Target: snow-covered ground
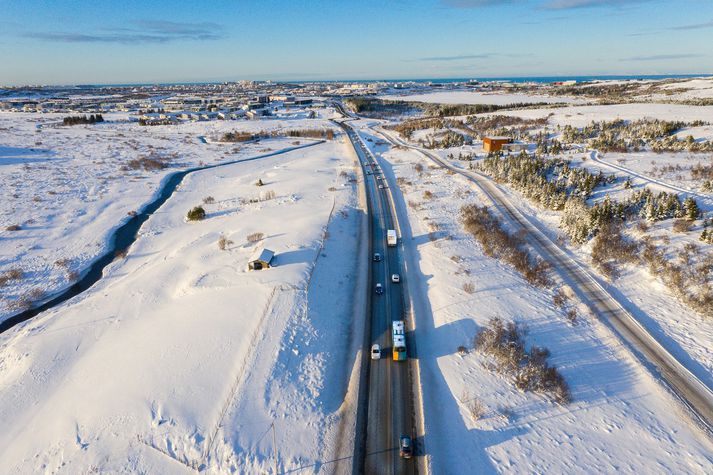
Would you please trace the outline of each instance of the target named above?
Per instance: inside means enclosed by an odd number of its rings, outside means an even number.
[[[34,296],[49,295],[66,286],[97,256],[107,249],[110,232],[128,219],[128,213],[139,210],[150,201],[167,175],[185,168],[234,160],[286,148],[303,139],[275,139],[249,144],[207,144],[199,137],[220,137],[223,133],[234,130],[251,131],[332,127],[325,119],[303,120],[220,121],[185,123],[172,126],[142,127],[135,123],[127,123],[127,114],[105,114],[106,123],[89,126],[55,127],[61,116],[50,114],[0,113],[0,187],[4,192],[5,205],[0,212],[0,275],[12,269],[20,269],[24,275],[21,280],[12,280],[3,287],[0,302],[0,320],[17,311],[13,304],[31,292]],[[165,159],[169,167],[156,171],[130,169],[130,161],[145,157]],[[18,231],[6,230],[12,226],[20,226]]]
[[[498,114],[531,118],[549,117],[549,124],[570,125],[576,127],[583,127],[594,121],[611,121],[619,119],[627,120],[654,119],[690,122],[699,120],[713,123],[713,106],[693,106],[673,104],[634,103],[630,104],[573,106],[564,108],[544,108],[498,112]]]
[[[536,95],[521,93],[486,92],[476,91],[438,91],[426,93],[413,94],[383,95],[378,97],[382,99],[393,100],[403,100],[421,102],[451,104],[481,104],[504,105],[523,103],[556,103],[579,104],[586,103],[586,100],[566,96]]]
[[[672,397],[639,366],[601,324],[597,323],[580,304],[569,303],[581,312],[576,325],[570,324],[562,311],[552,305],[552,289],[542,290],[529,286],[513,269],[483,255],[480,245],[464,232],[458,221],[459,208],[465,203],[490,204],[459,176],[429,167],[429,162],[413,152],[378,147],[386,160],[382,164],[392,187],[397,187],[395,177],[403,178],[401,209],[407,209],[412,238],[404,242],[418,266],[410,281],[417,282],[416,291],[428,295],[426,306],[418,309],[415,321],[425,418],[425,447],[430,456],[433,473],[467,473],[475,467],[482,473],[706,473],[713,469],[710,442],[692,426]],[[505,377],[487,370],[484,357],[472,351],[462,357],[456,352],[459,344],[472,349],[474,335],[493,316],[517,322],[527,328],[526,344],[549,347],[552,363],[560,369],[572,389],[573,402],[564,408],[548,402],[543,396],[519,392]],[[475,397],[486,406],[485,415],[476,422],[470,417],[467,405]],[[697,328],[695,333],[710,342],[710,334]],[[422,176],[413,168],[417,162],[425,167]],[[473,294],[465,290],[464,284],[473,284]],[[424,191],[433,192],[433,198],[426,198]],[[664,307],[666,312],[680,310]]]
[[[353,439],[354,387],[364,314],[355,286],[363,285],[363,213],[358,202],[354,153],[346,139],[339,135],[336,140],[275,156],[189,174],[174,196],[143,225],[137,242],[105,270],[105,277],[86,293],[0,335],[0,472],[15,473],[262,473],[270,471],[276,452],[279,473],[349,472]],[[534,289],[509,267],[487,256],[457,220],[460,207],[466,203],[489,204],[468,181],[437,168],[414,151],[388,148],[378,135],[362,126],[370,147],[384,156],[381,163],[394,194],[407,253],[410,291],[416,306],[415,328],[426,433],[424,444],[433,473],[713,473],[713,446],[675,401],[580,303],[571,299],[564,310],[553,306],[553,289]],[[275,118],[253,121],[215,121],[151,127],[128,123],[126,114],[106,114],[107,124],[56,128],[59,115],[0,113],[0,182],[7,202],[0,214],[0,276],[13,269],[23,270],[23,278],[0,283],[0,320],[15,312],[11,305],[23,296],[55,293],[106,248],[112,230],[153,198],[168,174],[194,166],[238,160],[287,148],[309,139],[277,138],[237,145],[215,142],[224,132],[333,127],[329,108],[308,119],[305,114],[282,112]],[[685,307],[647,271],[624,266],[621,277],[608,286],[644,326],[703,381],[713,387],[713,324]],[[526,330],[526,344],[544,346],[572,389],[573,403],[560,407],[541,395],[519,392],[506,377],[489,371],[486,358],[474,351],[459,355],[458,345],[472,350],[474,336],[493,316],[520,323]],[[578,98],[462,91],[387,97],[447,103],[569,102],[571,107],[501,112],[524,117],[549,117],[548,132],[567,124],[580,127],[593,121],[648,118],[713,122],[713,108],[654,103],[584,107]],[[705,212],[713,211],[710,194],[700,193],[701,181],[690,179],[689,166],[711,164],[706,154],[639,153],[594,155],[584,149],[565,155],[576,166],[632,178],[633,188],[694,189]],[[525,214],[542,222],[553,239],[559,234],[559,214],[534,207],[513,190],[505,192]],[[701,230],[673,234],[668,223],[654,223],[648,232],[656,242],[667,240],[672,251],[695,241]],[[276,251],[275,268],[248,273],[247,258],[262,245]],[[130,160],[144,157],[165,159],[169,167],[156,171],[126,169]],[[186,223],[185,211],[209,198],[206,221]],[[621,180],[595,192],[595,199],[625,194]],[[485,415],[474,421],[467,406],[476,397],[486,406]],[[708,125],[679,132],[710,141],[713,131]],[[445,158],[450,153],[481,151],[478,145],[435,151]],[[586,246],[568,251],[586,266],[590,259]],[[576,325],[566,318],[565,309],[578,309]],[[226,251],[217,247],[220,236],[227,238]],[[256,243],[247,237],[262,232]]]
[[[345,426],[347,385],[356,356],[352,349],[354,279],[357,235],[363,213],[358,209],[354,154],[344,137],[321,145],[255,161],[190,174],[173,197],[145,223],[127,256],[108,266],[103,279],[83,295],[0,335],[0,465],[8,473],[188,473],[205,466],[210,473],[261,473],[273,466],[273,452],[277,452],[279,471],[332,469],[339,439],[354,440]],[[128,178],[103,191],[128,209],[136,209],[155,190],[159,177],[134,183]],[[222,145],[186,144],[186,162],[224,160]],[[259,272],[246,271],[248,257],[262,245],[275,251],[274,268]],[[202,222],[185,222],[186,211],[210,195],[216,202],[205,205],[208,217]],[[68,240],[81,241],[107,234],[100,224],[91,230],[67,228]],[[65,207],[96,215],[96,208],[75,197]],[[240,149],[243,155],[286,144],[268,141]],[[63,248],[48,235],[37,237],[57,249]],[[51,180],[54,162],[48,162],[43,177]],[[221,235],[230,241],[222,252],[217,245]],[[252,233],[264,234],[257,243],[247,240]],[[46,183],[37,183],[38,192],[52,188]],[[82,152],[98,156],[102,147]],[[266,122],[242,126],[267,128]],[[170,130],[175,138],[188,132]],[[45,226],[38,219],[37,235]],[[159,127],[149,135],[162,135]],[[187,123],[186,128],[206,127]],[[117,219],[127,211],[115,211]],[[260,178],[264,187],[253,185]],[[273,445],[272,423],[277,447]],[[56,153],[65,157],[68,149]]]
[[[653,99],[694,100],[699,99],[713,99],[713,78],[695,78],[687,80],[678,81],[668,84],[660,85],[658,89],[663,92],[660,94],[655,94],[650,97]]]

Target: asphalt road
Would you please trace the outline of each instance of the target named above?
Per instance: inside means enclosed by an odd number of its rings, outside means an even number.
[[[478,186],[489,198],[503,216],[526,231],[526,238],[530,244],[574,290],[600,320],[609,326],[620,338],[626,342],[640,362],[654,374],[690,412],[693,419],[709,436],[713,435],[713,391],[695,376],[659,343],[613,296],[602,287],[590,273],[580,266],[552,241],[533,223],[521,213],[489,178],[477,172],[467,171],[454,166],[427,150],[413,146],[388,134],[381,134],[393,143],[419,151],[438,165],[463,176]]]
[[[379,189],[380,184],[387,186],[384,180],[377,178],[380,174],[375,158],[348,124],[342,124],[352,142],[365,173],[365,185],[371,224],[371,248],[373,253],[378,253],[383,257],[380,262],[372,262],[370,279],[371,283],[370,328],[370,339],[365,345],[364,352],[369,353],[372,344],[377,343],[382,347],[382,357],[378,360],[370,360],[364,366],[366,373],[364,379],[365,385],[360,392],[360,409],[364,411],[364,417],[357,417],[354,472],[369,474],[407,474],[416,473],[416,459],[404,460],[399,456],[399,437],[403,434],[414,436],[413,398],[409,370],[409,361],[395,362],[391,355],[391,321],[404,319],[404,297],[403,288],[406,276],[401,272],[402,266],[401,246],[388,247],[386,241],[386,230],[397,228],[387,188]],[[383,295],[375,295],[374,290],[375,283],[381,283],[384,288]],[[391,276],[395,273],[401,276],[402,283],[391,283]]]

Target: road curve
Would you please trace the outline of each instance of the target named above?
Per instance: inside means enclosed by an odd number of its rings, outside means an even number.
[[[447,162],[431,152],[407,143],[380,128],[379,133],[393,144],[417,150],[439,166],[461,175],[478,186],[505,218],[526,231],[526,239],[542,258],[549,262],[565,281],[569,283],[575,292],[600,320],[609,326],[627,344],[639,361],[657,377],[689,411],[695,421],[709,436],[713,436],[713,391],[699,379],[670,353],[589,273],[545,235],[540,228],[521,213],[490,178],[476,172],[463,170]]]

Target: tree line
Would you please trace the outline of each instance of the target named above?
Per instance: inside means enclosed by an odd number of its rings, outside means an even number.
[[[63,125],[68,126],[83,124],[93,124],[97,123],[104,122],[104,117],[100,114],[92,114],[88,116],[87,115],[79,116],[68,116],[63,118]]]

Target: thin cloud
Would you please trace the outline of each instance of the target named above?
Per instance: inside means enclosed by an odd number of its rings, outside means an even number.
[[[212,23],[181,23],[177,22],[140,20],[133,23],[137,28],[122,28],[106,29],[98,33],[48,32],[30,32],[23,34],[23,36],[44,41],[56,41],[70,43],[101,43],[142,44],[151,43],[158,44],[179,41],[210,41],[224,38],[222,26]]]
[[[539,2],[539,6],[544,9],[555,10],[562,10],[594,7],[619,6],[623,6],[653,1],[654,0],[549,0]],[[505,4],[524,3],[532,3],[531,1],[525,0],[441,0],[441,3],[449,7],[473,9],[478,8],[496,6]]]
[[[490,58],[493,54],[471,54],[467,55],[443,56],[426,57],[417,59],[417,61],[455,61],[473,59],[485,59]]]
[[[544,8],[554,10],[576,9],[580,8],[597,7],[617,7],[648,2],[653,0],[550,0],[544,4]]]
[[[509,58],[518,58],[531,57],[536,56],[532,53],[482,53],[478,54],[468,54],[448,56],[439,56],[425,57],[413,59],[408,59],[403,61],[410,62],[446,62],[468,60],[489,59],[498,57]]]
[[[623,58],[619,61],[654,61],[669,60],[673,60],[702,57],[704,55],[696,54],[663,54],[665,55],[636,56],[627,58]]]
[[[466,9],[483,7],[494,6],[509,3],[515,3],[517,2],[522,3],[522,0],[440,0],[443,4],[450,7],[461,8],[466,8]]]
[[[708,22],[693,24],[674,26],[667,29],[671,30],[691,30],[702,29],[713,28],[713,21],[708,21]]]

